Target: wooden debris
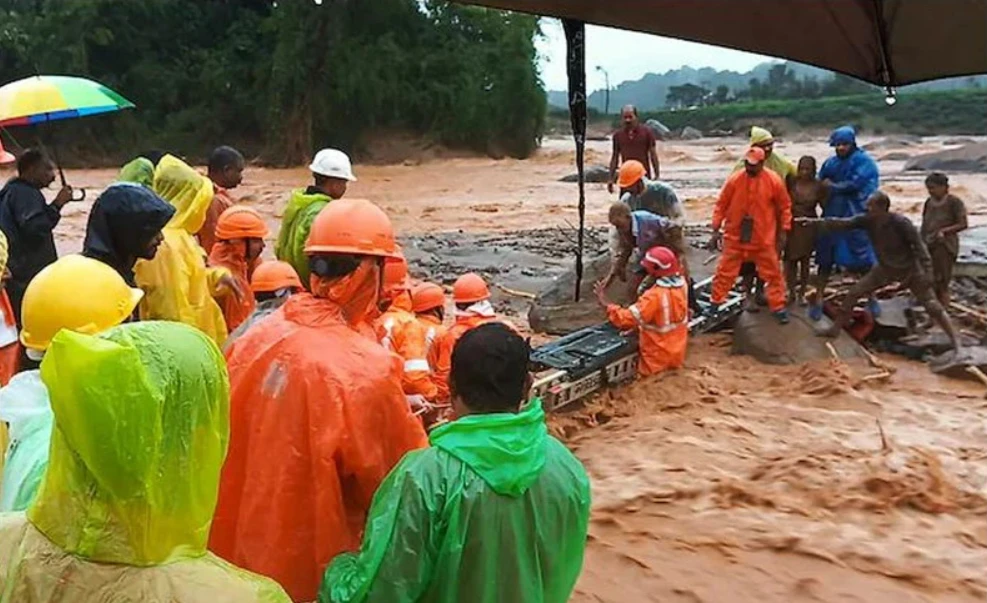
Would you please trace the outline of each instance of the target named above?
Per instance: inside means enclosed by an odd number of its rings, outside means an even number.
[[[533,293],[512,289],[507,287],[500,284],[495,283],[495,286],[503,292],[516,297],[520,297],[528,299],[534,299],[538,296]]]
[[[966,366],[966,371],[978,379],[985,385],[987,385],[987,376],[976,366]],[[985,393],[985,398],[987,398],[987,393]]]

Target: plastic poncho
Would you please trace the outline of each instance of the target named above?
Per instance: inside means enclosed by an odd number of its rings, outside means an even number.
[[[292,265],[304,285],[309,288],[310,270],[304,249],[313,221],[318,214],[332,199],[328,196],[309,187],[308,189],[299,189],[294,191],[284,213],[275,249],[276,258]]]
[[[221,309],[213,297],[223,295],[218,279],[229,272],[221,268],[207,268],[204,253],[193,236],[201,226],[213,194],[212,183],[180,160],[167,154],[159,163],[156,171],[154,191],[176,208],[176,213],[163,230],[164,240],[153,260],[139,260],[135,267],[137,285],[146,292],[140,306],[140,315],[142,320],[169,320],[196,326],[220,345],[228,335]]]
[[[229,241],[221,241],[215,243],[209,256],[209,266],[216,268],[224,268],[228,270],[239,284],[244,296],[240,300],[231,292],[218,299],[228,331],[232,331],[237,328],[249,317],[256,307],[256,301],[250,285],[250,278],[261,258],[249,263],[246,256],[246,244],[243,240]]]
[[[118,177],[119,181],[141,185],[149,188],[153,186],[155,167],[153,163],[148,159],[143,157],[138,157],[123,166]]]
[[[866,213],[867,200],[879,187],[879,170],[872,158],[863,150],[856,147],[855,132],[852,127],[847,126],[835,129],[830,138],[830,145],[853,144],[851,154],[844,158],[834,155],[824,162],[819,173],[820,180],[830,180],[830,195],[823,212],[823,217],[849,218]],[[877,261],[869,237],[863,229],[849,231],[824,233],[819,236],[817,242],[817,263],[824,268],[834,264],[855,270],[867,270]]]
[[[776,149],[773,149],[770,155],[765,160],[765,168],[770,170],[780,176],[783,182],[787,183],[789,178],[795,178],[797,175],[797,168],[795,164],[783,154]],[[756,126],[751,128],[749,145],[754,146],[774,140],[772,133],[766,129]],[[745,168],[745,161],[742,157],[737,163],[734,168],[735,172]]]
[[[581,570],[590,510],[590,482],[581,464],[559,441],[548,435],[540,401],[533,401],[519,413],[471,415],[434,429],[431,435],[432,448],[409,453],[387,478],[375,495],[360,552],[338,556],[327,570],[319,595],[319,603],[370,602],[489,603],[512,601],[531,603],[563,603],[568,600]]]
[[[42,378],[49,391],[57,429],[53,430],[49,466],[36,500],[26,514],[0,515],[0,602],[56,603],[133,601],[288,602],[284,591],[271,581],[236,568],[206,552],[206,544],[228,437],[228,385],[219,351],[203,334],[183,324],[147,322],[122,325],[95,337],[63,330],[53,339],[41,367]]]
[[[24,371],[15,376],[7,386],[0,390],[0,420],[9,424],[10,442],[6,452],[2,484],[0,488],[0,511],[6,512],[26,510],[35,498],[47,465],[53,422],[53,417],[47,389],[41,379],[40,370]]]
[[[428,445],[421,423],[412,414],[401,388],[401,366],[396,356],[384,350],[377,341],[358,331],[359,317],[378,301],[375,293],[364,291],[370,281],[379,282],[379,270],[357,271],[360,276],[346,277],[331,285],[313,280],[314,287],[324,298],[305,293],[292,296],[281,308],[256,324],[226,351],[231,383],[231,446],[223,471],[219,498],[209,547],[225,559],[277,580],[297,602],[314,600],[325,566],[337,553],[357,549],[371,499],[384,477],[407,451]]]
[[[150,243],[172,218],[177,211],[150,189],[119,182],[107,188],[95,201],[90,212],[83,247],[83,255],[100,261],[114,268],[130,286],[136,287],[134,268],[139,256],[144,253]]]

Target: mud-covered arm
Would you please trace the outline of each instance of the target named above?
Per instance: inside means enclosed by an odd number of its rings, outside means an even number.
[[[930,275],[932,272],[932,262],[930,254],[916,227],[910,221],[902,222],[901,235],[912,250],[915,257],[924,271]]]
[[[849,218],[798,218],[794,220],[796,223],[805,224],[815,224],[819,226],[820,230],[827,232],[850,230],[867,227],[868,219],[866,215],[860,215]]]
[[[942,235],[954,234],[962,231],[968,229],[968,222],[967,213],[964,202],[957,198],[952,204],[952,210],[954,223],[945,227],[940,231]]]

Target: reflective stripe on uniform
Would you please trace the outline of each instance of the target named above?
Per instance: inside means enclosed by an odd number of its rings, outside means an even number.
[[[382,325],[385,332],[384,336],[381,340],[381,344],[387,351],[393,351],[392,334],[394,323],[394,318],[387,318]]]
[[[404,370],[406,373],[411,372],[425,371],[426,372],[430,370],[430,367],[426,359],[412,359],[404,361]]]
[[[437,334],[435,327],[429,327],[426,333],[425,342],[425,352],[426,358],[436,338]]]

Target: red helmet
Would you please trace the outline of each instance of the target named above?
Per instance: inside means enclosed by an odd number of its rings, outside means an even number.
[[[656,246],[649,249],[640,263],[649,275],[656,277],[660,277],[677,275],[681,273],[681,269],[679,261],[675,254],[671,249],[661,246]]]

